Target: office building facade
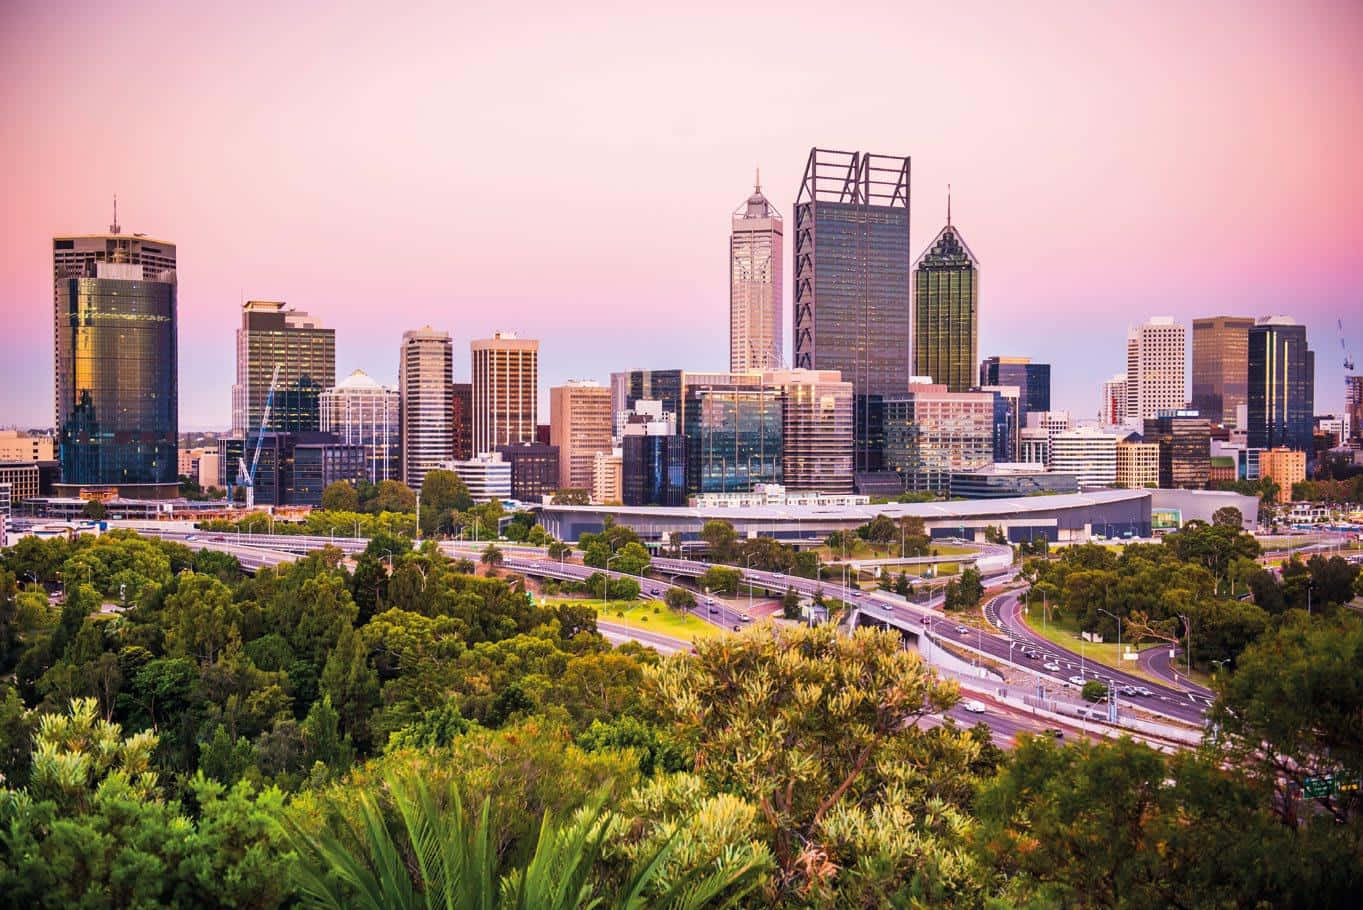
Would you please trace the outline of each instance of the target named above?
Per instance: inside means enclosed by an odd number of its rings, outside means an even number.
[[[592,483],[590,489],[590,498],[593,503],[602,504],[622,503],[623,494],[623,456],[618,450],[609,452],[599,452],[594,456]]]
[[[232,388],[232,435],[248,435],[259,431],[275,367],[280,368],[271,406],[268,429],[284,433],[318,431],[320,426],[320,396],[323,390],[335,386],[335,333],[305,312],[287,309],[285,302],[252,300],[242,305],[242,323],[236,334],[236,382]]]
[[[1286,316],[1273,316],[1258,320],[1248,331],[1247,443],[1252,448],[1270,449],[1281,447],[1307,452],[1312,451],[1314,396],[1314,354],[1308,347],[1305,327]]]
[[[949,495],[952,499],[994,499],[1041,495],[1055,495],[1079,492],[1077,478],[1072,475],[1052,472],[1034,465],[1011,463],[997,463],[972,470],[953,473],[950,478]]]
[[[1186,329],[1170,317],[1158,316],[1141,325],[1128,330],[1127,347],[1126,400],[1124,420],[1137,422],[1156,417],[1165,412],[1183,409],[1187,407],[1186,360]]]
[[[1293,501],[1293,486],[1306,480],[1306,453],[1302,451],[1279,447],[1260,452],[1258,458],[1259,476],[1272,478],[1279,486],[1276,501],[1281,504]]]
[[[1116,436],[1091,426],[1082,426],[1054,434],[1050,440],[1050,464],[1053,472],[1075,476],[1080,491],[1114,486],[1116,479]]]
[[[253,499],[257,505],[320,507],[324,489],[335,482],[357,483],[368,478],[368,453],[364,446],[342,442],[335,434],[316,431],[289,433],[267,431],[262,434],[252,433],[249,437],[231,436],[219,438],[217,455],[218,485],[226,489],[229,479],[234,481],[240,459],[252,463],[259,440],[260,457],[256,465]]]
[[[762,193],[759,179],[752,195],[732,215],[729,248],[730,314],[730,371],[737,372],[752,370],[774,370],[782,367],[783,245],[783,219]]]
[[[560,487],[560,449],[554,445],[546,445],[535,442],[529,442],[498,447],[496,451],[511,467],[511,498],[528,503],[538,503],[546,495],[557,491]]]
[[[1019,461],[1020,446],[1019,433],[1024,424],[1021,420],[1021,391],[1015,386],[981,386],[970,391],[992,394],[994,401],[994,460],[999,463],[1010,463]]]
[[[854,387],[854,472],[874,472],[884,469],[884,435],[880,403],[885,396],[903,394],[909,378],[911,317],[910,158],[816,149],[810,151],[795,206],[793,318],[793,367],[836,371]]]
[[[1099,416],[1100,423],[1109,426],[1119,426],[1125,423],[1126,415],[1126,373],[1121,373],[1114,376],[1103,384],[1102,389]]]
[[[519,338],[515,333],[498,332],[491,338],[471,341],[472,377],[473,446],[475,454],[493,451],[499,446],[536,441],[538,418],[538,340]]]
[[[914,383],[908,393],[887,398],[884,403],[886,467],[898,475],[904,490],[942,494],[948,492],[951,474],[977,469],[993,462],[994,446],[994,394],[979,392],[952,392],[943,384]]]
[[[401,456],[402,444],[401,421],[401,396],[397,390],[380,385],[363,371],[357,369],[343,381],[322,393],[320,400],[320,416],[321,430],[336,435],[344,444],[361,446],[365,450],[366,476],[369,482],[377,485],[385,480],[401,480]]]
[[[451,469],[464,483],[472,499],[477,503],[506,500],[512,498],[512,466],[498,451],[479,453],[468,460],[453,461],[441,466]]]
[[[913,374],[931,378],[934,383],[945,385],[951,392],[965,392],[977,383],[978,347],[979,263],[950,220],[915,264],[913,296]]]
[[[661,506],[678,507],[686,505],[686,470],[687,447],[685,436],[665,433],[665,424],[662,432],[649,432],[644,424],[627,426],[622,441],[622,502],[630,506]]]
[[[178,493],[178,369],[176,248],[172,244],[138,235],[124,236],[115,220],[108,234],[54,237],[53,242],[54,356],[55,421],[60,472],[59,491],[69,496],[84,488],[116,487],[124,498],[172,498]]]
[[[1144,442],[1157,444],[1159,448],[1159,484],[1160,488],[1203,489],[1208,485],[1210,474],[1211,441],[1209,421],[1194,409],[1180,409],[1144,421]]]
[[[452,386],[452,442],[455,460],[466,460],[472,456],[473,444],[472,421],[472,383],[454,382]]]
[[[1250,317],[1219,316],[1194,319],[1192,323],[1192,356],[1191,407],[1214,424],[1229,425],[1235,421],[1237,408],[1247,403],[1248,333],[1255,320]]]
[[[51,461],[56,458],[56,451],[53,437],[48,435],[38,435],[22,434],[13,430],[0,431],[0,463],[13,462],[30,462]]]
[[[1345,422],[1345,437],[1352,445],[1363,445],[1363,375],[1345,375],[1345,401],[1346,405]]]
[[[634,409],[637,402],[643,400],[659,402],[664,411],[680,416],[682,407],[682,397],[685,380],[685,371],[679,369],[657,370],[632,369],[611,374],[611,395],[616,435],[620,435],[628,413]]]
[[[0,464],[0,482],[10,486],[12,502],[16,507],[25,500],[40,497],[40,470],[37,464],[30,462],[9,462]]]
[[[836,371],[788,370],[764,373],[763,383],[779,388],[782,423],[782,475],[784,486],[791,491],[815,490],[832,493],[851,493],[853,488],[854,401],[851,383],[843,381]]]
[[[399,368],[399,391],[401,395],[402,471],[403,481],[414,490],[419,490],[427,473],[454,460],[454,435],[453,431],[454,399],[452,376],[453,349],[449,334],[427,326],[422,329],[405,332],[401,344]]]
[[[614,421],[611,390],[592,381],[571,381],[550,389],[550,443],[559,449],[559,477],[556,481],[560,489],[590,489],[595,453],[611,451]]]
[[[747,491],[756,483],[780,483],[782,479],[783,449],[783,420],[780,389],[763,383],[762,374],[746,373],[689,377],[684,389],[681,420],[683,434],[688,441],[687,493]]]
[[[1016,386],[1019,392],[1019,424],[1025,426],[1027,413],[1051,410],[1051,364],[1033,362],[1030,358],[991,356],[980,363],[979,386]]]
[[[1119,440],[1116,445],[1116,469],[1115,486],[1134,490],[1160,487],[1160,447],[1158,443],[1140,441],[1138,436],[1133,439]]]

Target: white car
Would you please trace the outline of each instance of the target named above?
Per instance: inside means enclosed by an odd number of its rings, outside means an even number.
[[[970,630],[966,627],[958,625],[955,630],[957,634],[962,634],[960,635],[968,634]]]
[[[986,712],[986,706],[981,702],[977,700],[968,700],[961,705],[966,711],[977,714],[982,714]]]
[[[1061,670],[1061,666],[1057,663],[1053,662],[1048,662],[1042,665],[1044,669],[1050,672],[1058,672]]]
[[[1082,686],[1086,683],[1086,679],[1082,676],[1076,675],[1068,678],[1068,682],[1077,686]]]
[[[752,621],[752,617],[746,612],[740,615],[740,619],[742,622],[747,623]]]

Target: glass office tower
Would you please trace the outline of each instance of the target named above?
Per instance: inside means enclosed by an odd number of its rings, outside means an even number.
[[[992,356],[981,361],[979,373],[979,386],[1016,386],[1019,391],[1019,426],[1025,426],[1027,413],[1050,411],[1051,398],[1051,364],[1031,362],[1030,358]]]
[[[177,494],[178,444],[177,331],[177,286],[174,245],[137,236],[123,237],[115,223],[107,235],[54,238],[54,299],[56,420],[61,478],[57,491],[71,496],[84,487],[115,487],[124,498],[170,498]]]
[[[251,300],[242,305],[242,323],[236,334],[236,382],[232,388],[232,435],[249,435],[259,431],[275,368],[279,367],[277,384],[271,404],[269,429],[279,432],[317,432],[321,425],[321,392],[335,385],[335,330],[324,327],[308,313],[286,308],[285,302]]]
[[[1226,425],[1234,423],[1237,407],[1246,404],[1246,387],[1248,367],[1248,333],[1255,320],[1249,317],[1219,316],[1194,319],[1192,323],[1192,361],[1191,406],[1212,423]]]
[[[750,374],[729,377],[731,381],[688,383],[684,389],[683,418],[684,434],[687,440],[687,493],[748,491],[756,483],[781,483],[783,450],[781,388],[762,385],[759,377]]]
[[[907,391],[910,356],[910,158],[814,148],[810,151],[795,207],[793,319],[795,369],[837,370],[853,386],[855,435],[853,467],[857,474],[884,470],[882,399]]]
[[[1314,354],[1307,346],[1305,327],[1284,316],[1262,318],[1248,330],[1247,445],[1252,448],[1269,449],[1281,446],[1308,453],[1312,451],[1314,394]]]
[[[949,221],[917,262],[914,275],[913,364],[914,375],[931,377],[933,382],[944,385],[952,392],[966,392],[974,385],[978,360],[978,295],[979,263],[962,239],[957,229]]]

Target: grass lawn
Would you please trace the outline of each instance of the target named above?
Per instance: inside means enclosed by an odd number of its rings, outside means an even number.
[[[649,631],[686,641],[692,641],[724,634],[721,629],[690,614],[680,614],[673,611],[660,601],[613,601],[603,607],[602,601],[583,601],[579,599],[556,598],[554,602],[568,602],[590,607],[596,611],[600,621],[645,631]]]
[[[1085,641],[1079,637],[1077,624],[1072,618],[1051,616],[1050,621],[1042,625],[1042,611],[1038,609],[1023,616],[1030,629],[1058,646],[1079,654],[1082,646],[1082,654],[1086,661],[1117,669],[1164,685],[1164,681],[1142,670],[1138,661],[1119,660],[1118,645],[1114,642],[1093,643]]]

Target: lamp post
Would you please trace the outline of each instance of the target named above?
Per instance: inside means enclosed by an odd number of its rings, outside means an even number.
[[[749,591],[749,603],[748,614],[750,617],[753,606],[753,582],[751,578],[747,579]],[[751,561],[754,556],[750,554],[745,560],[745,564],[747,572],[751,573]]]
[[[1121,642],[1121,618],[1115,614],[1103,608],[1097,608],[1099,612],[1103,613],[1114,618],[1117,624],[1117,633],[1118,637],[1117,641],[1118,647],[1118,659],[1120,660],[1122,655]]]
[[[607,602],[607,592],[609,576],[609,566],[612,561],[619,558],[620,554],[616,554],[608,557],[603,574],[603,610]]]
[[[1178,614],[1180,619],[1182,619],[1185,625],[1185,650],[1187,654],[1187,673],[1191,683],[1191,623],[1189,617],[1185,614]]]

